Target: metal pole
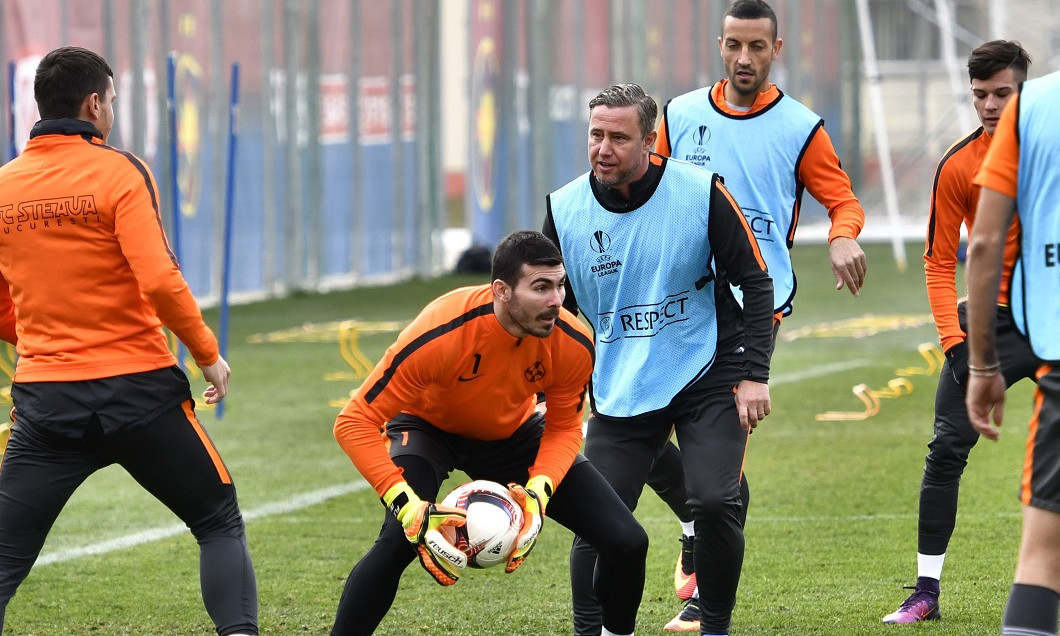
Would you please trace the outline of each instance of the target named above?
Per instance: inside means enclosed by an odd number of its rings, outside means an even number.
[[[613,0],[610,4],[610,28],[608,42],[610,48],[612,64],[610,70],[611,76],[610,83],[632,81],[628,79],[629,71],[627,52],[630,45],[626,22],[626,0]],[[575,37],[582,37],[581,32]]]
[[[224,20],[221,0],[210,0],[210,21],[217,27],[210,30],[210,82],[208,118],[208,137],[211,141],[211,154],[216,167],[210,176],[212,183],[212,195],[213,227],[211,257],[211,278],[214,293],[220,294],[223,286],[224,236],[224,174],[220,168],[225,160],[222,140],[224,133],[224,122],[227,116],[223,49],[224,33]]]
[[[504,234],[519,228],[519,182],[518,157],[519,137],[516,98],[517,89],[516,78],[518,71],[518,40],[517,25],[519,8],[515,2],[509,2],[504,5],[502,16],[502,30],[501,65],[498,101],[501,131],[504,140],[505,154],[503,162],[505,167],[501,178],[504,182],[505,199],[503,203],[505,223]]]
[[[886,127],[880,72],[877,60],[874,38],[868,4],[868,0],[856,0],[858,23],[869,88],[870,105],[872,112],[875,137],[887,212],[892,226],[892,244],[896,265],[900,271],[904,271],[907,265],[905,246],[901,237],[900,220],[890,148]]]
[[[129,27],[131,82],[131,97],[129,101],[132,114],[132,128],[129,138],[131,151],[139,157],[146,157],[145,131],[146,127],[145,70],[144,64],[145,48],[145,13],[147,9],[144,2],[135,2],[131,8],[129,15]]]
[[[319,0],[311,0],[305,4],[307,10],[306,41],[306,88],[307,126],[306,161],[307,165],[306,204],[308,227],[307,250],[307,285],[311,288],[316,288],[320,281],[324,255],[323,244],[322,219],[324,212],[322,203],[323,173],[320,138],[320,75],[321,74]]]
[[[102,7],[103,39],[103,54],[109,65],[113,68],[117,66],[115,43],[116,38],[114,24],[115,24],[114,11],[114,0],[104,0]],[[123,130],[122,118],[116,116],[111,133],[112,137],[116,139],[120,137]]]
[[[955,16],[951,0],[935,0],[935,7],[941,43],[942,56],[948,76],[960,127],[962,131],[971,130],[975,127],[966,105],[967,99],[966,95],[967,89],[962,80],[963,74],[960,68],[960,62],[957,57],[954,30]]]
[[[303,279],[304,265],[303,243],[304,239],[302,185],[302,167],[299,139],[299,73],[297,48],[300,41],[300,0],[285,0],[283,29],[285,68],[284,130],[285,136],[285,198],[286,202],[285,221],[286,250],[285,275],[288,290],[299,288]]]
[[[406,207],[405,188],[405,160],[402,111],[403,93],[402,77],[404,68],[403,5],[402,0],[390,0],[390,30],[395,36],[391,38],[389,90],[390,98],[391,180],[393,201],[391,242],[392,250],[392,268],[395,273],[401,273],[406,268],[404,234]]]
[[[168,120],[170,105],[173,96],[169,94],[170,71],[171,60],[175,60],[175,53],[171,51],[170,20],[170,9],[169,0],[158,0],[158,25],[157,33],[159,46],[155,48],[154,55],[157,80],[155,85],[162,86],[163,72],[165,73],[166,90],[156,90],[156,119],[159,123],[158,150],[159,174],[171,174],[173,161],[171,153],[163,150],[171,134],[173,143],[176,138],[176,130]],[[173,226],[175,215],[179,213],[170,181],[162,178],[158,184],[161,200],[167,203],[163,208],[170,216],[169,227]]]
[[[420,277],[428,277],[441,265],[440,250],[435,250],[436,239],[440,240],[441,214],[441,191],[440,116],[441,87],[440,82],[440,49],[439,23],[440,9],[438,0],[426,0],[419,4],[420,10],[415,13],[416,95],[416,129],[417,145],[421,148],[417,154],[417,170],[418,208],[422,211],[416,216],[420,220],[418,233],[417,272]]]
[[[846,170],[851,179],[854,191],[858,190],[863,181],[863,166],[861,146],[861,76],[862,67],[857,35],[857,20],[854,8],[847,2],[840,0],[838,4],[841,17],[839,33],[841,52],[841,81],[846,87],[842,92],[845,98],[843,102],[843,120],[846,124],[843,128],[843,147],[846,155],[858,159],[849,163]]]
[[[179,178],[178,128],[175,83],[177,64],[177,53],[172,53],[167,57],[166,72],[166,94],[168,131],[167,140],[168,153],[160,153],[166,160],[166,165],[170,194],[168,199],[171,218],[169,241],[178,265],[182,263],[182,250],[181,227],[182,223]],[[185,348],[180,340],[176,339],[176,355],[179,368],[183,369],[185,365]]]
[[[236,167],[238,128],[239,98],[239,64],[233,63],[231,69],[231,89],[229,107],[228,128],[224,201],[224,218],[222,246],[223,252],[219,316],[219,342],[221,357],[227,356],[229,299],[231,273],[230,272],[233,217],[234,183],[234,175]],[[224,408],[224,401],[217,403],[215,411],[218,419],[223,418]]]
[[[803,52],[804,48],[802,44],[802,26],[801,22],[802,10],[802,2],[792,2],[787,4],[787,34],[778,33],[778,37],[789,36],[784,39],[784,49],[782,57],[785,61],[784,68],[788,71],[783,79],[785,85],[780,88],[801,100],[806,100],[807,89],[804,77],[812,75],[812,61],[805,61]],[[776,82],[776,78],[771,76],[770,81]]]
[[[588,119],[588,99],[583,99],[587,82],[584,64],[575,64],[574,81],[574,102],[571,116],[573,121],[571,138],[573,156],[581,158],[575,166],[587,166],[587,133],[582,124],[583,117]],[[574,21],[573,44],[574,60],[585,60],[585,44],[587,32],[585,14],[585,0],[574,0]],[[576,169],[574,174],[581,174],[584,169]],[[565,174],[564,181],[570,177]]]
[[[1008,4],[1008,0],[989,0],[989,21],[990,25],[989,30],[991,39],[1002,39],[1008,37],[1008,17],[1009,13]]]
[[[550,27],[550,14],[547,0],[533,0],[530,4],[530,36],[528,40],[529,49],[528,53],[530,81],[528,92],[529,96],[532,174],[531,179],[532,202],[531,213],[535,226],[540,226],[544,219],[544,195],[551,190],[550,173],[553,125],[550,116],[548,97],[551,93],[553,72],[553,50]]]
[[[645,3],[630,0],[627,4],[627,31],[629,35],[630,44],[628,52],[629,58],[627,66],[628,78],[621,81],[645,82],[649,77],[647,66],[647,28],[645,12]],[[618,41],[614,38],[613,43]]]
[[[725,76],[725,70],[718,46],[718,39],[721,35],[722,31],[724,16],[727,9],[727,3],[719,2],[715,1],[710,3],[711,13],[711,18],[710,22],[711,28],[708,38],[708,44],[707,48],[711,53],[710,57],[711,83],[719,81]]]
[[[349,4],[349,53],[347,81],[348,132],[352,155],[351,164],[351,212],[353,221],[351,225],[352,267],[355,278],[359,280],[365,269],[365,249],[360,249],[364,241],[363,169],[364,163],[360,132],[360,106],[361,54],[360,50],[361,34],[361,0],[351,0]]]
[[[277,277],[277,257],[282,251],[283,246],[278,244],[276,231],[277,219],[276,193],[277,175],[276,164],[278,119],[274,91],[278,87],[273,84],[276,63],[274,45],[274,19],[276,11],[276,0],[263,0],[261,4],[261,44],[263,95],[261,130],[263,141],[263,233],[264,253],[262,254],[264,287],[269,294],[280,294],[283,284]]]

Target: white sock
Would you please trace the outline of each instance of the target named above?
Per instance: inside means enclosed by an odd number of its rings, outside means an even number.
[[[601,636],[633,636],[633,633],[627,634],[617,634],[610,631],[605,627],[602,628]]]
[[[682,533],[685,537],[689,537],[694,536],[694,521],[690,522],[685,522],[681,521],[680,524],[682,529]]]
[[[936,555],[927,555],[918,553],[917,557],[918,567],[918,576],[927,577],[940,580],[946,554]]]

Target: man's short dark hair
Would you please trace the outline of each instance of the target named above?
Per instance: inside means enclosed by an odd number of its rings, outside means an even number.
[[[87,96],[97,92],[102,98],[108,87],[108,79],[113,77],[113,72],[104,58],[89,50],[79,47],[68,46],[56,49],[45,55],[37,66],[34,82],[34,94],[41,119],[68,118],[77,118],[82,103]]]
[[[732,5],[725,15],[725,17],[731,17],[735,19],[746,20],[755,20],[765,18],[770,20],[773,30],[773,41],[776,41],[778,34],[778,23],[776,15],[773,9],[767,3],[762,0],[736,0]]]
[[[605,106],[611,108],[618,108],[630,106],[637,106],[638,123],[642,137],[646,137],[654,130],[655,122],[658,112],[658,106],[654,99],[646,94],[640,85],[632,83],[614,85],[601,92],[589,102],[590,114],[595,106]]]
[[[1022,82],[1026,80],[1031,59],[1027,51],[1017,41],[999,40],[992,40],[981,45],[973,50],[969,56],[967,65],[969,74],[969,80],[987,80],[997,73],[1008,68],[1013,70],[1017,82]]]
[[[500,279],[514,289],[520,277],[523,264],[534,266],[550,266],[563,265],[562,256],[557,246],[540,232],[527,230],[512,232],[499,243],[494,253],[492,263],[491,280]]]

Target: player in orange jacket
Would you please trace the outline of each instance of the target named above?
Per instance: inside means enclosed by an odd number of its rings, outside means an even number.
[[[928,300],[946,358],[937,385],[933,431],[925,461],[919,497],[917,563],[918,577],[912,592],[895,611],[883,617],[885,623],[911,623],[940,618],[939,603],[940,581],[949,541],[955,527],[961,477],[979,435],[972,427],[964,401],[968,382],[968,363],[966,302],[958,302],[956,275],[961,224],[972,232],[981,189],[972,182],[989,148],[1002,111],[1008,102],[1017,95],[1028,72],[1030,57],[1018,42],[996,40],[982,44],[970,53],[967,64],[973,104],[982,126],[953,144],[939,162],[932,190],[924,263]],[[1024,378],[1034,380],[1041,363],[1015,326],[1009,303],[1010,274],[1019,251],[1020,226],[1017,218],[1007,231],[1000,289],[996,304],[996,331],[1006,387]]]
[[[178,367],[161,327],[165,325],[185,344],[211,386],[203,394],[207,403],[217,403],[227,394],[230,371],[171,253],[162,228],[157,189],[150,171],[138,157],[105,144],[113,124],[115,94],[111,69],[101,56],[79,47],[63,47],[46,54],[37,67],[33,90],[42,119],[35,124],[23,154],[0,168],[0,336],[15,344],[19,355],[11,391],[15,421],[0,471],[0,632],[7,604],[35,562],[50,527],[76,488],[93,472],[117,463],[186,523],[200,546],[200,575],[203,601],[219,636],[258,634],[256,580],[231,476],[195,414],[188,379]],[[70,632],[88,631],[72,624]]]
[[[332,636],[371,634],[393,604],[402,572],[419,556],[422,565],[442,585],[456,584],[464,564],[453,548],[431,539],[430,529],[463,523],[462,512],[435,504],[440,486],[453,470],[463,470],[469,477],[509,484],[513,497],[523,505],[526,520],[505,571],[514,572],[533,547],[547,508],[547,516],[593,544],[600,552],[595,589],[603,607],[605,634],[632,634],[643,588],[648,536],[599,472],[581,454],[583,409],[594,360],[592,337],[586,326],[562,306],[566,276],[559,249],[541,233],[524,231],[511,234],[498,245],[492,263],[492,284],[458,289],[436,299],[405,329],[339,414],[334,427],[336,439],[388,508],[378,540],[351,571],[339,603]],[[541,392],[549,405],[543,415],[535,409]]]

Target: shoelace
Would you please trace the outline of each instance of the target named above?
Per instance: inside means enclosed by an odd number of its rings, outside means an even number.
[[[927,591],[919,590],[914,586],[904,586],[904,589],[914,590],[914,593],[907,598],[905,602],[900,606],[900,610],[908,609],[923,601],[938,597],[936,595]]]

